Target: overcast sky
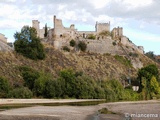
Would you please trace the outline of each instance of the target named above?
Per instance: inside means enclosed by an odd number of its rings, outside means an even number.
[[[115,27],[119,26],[123,27],[124,35],[128,37],[134,43],[139,46],[144,46],[145,52],[152,51],[156,54],[160,54],[160,0],[19,0],[21,1],[15,0],[0,0],[0,33],[5,34],[9,41],[14,41],[13,36],[15,32],[20,30],[24,25],[31,25],[33,20],[39,20],[41,28],[47,23],[49,27],[53,28],[53,16],[56,15],[58,19],[62,19],[65,27],[69,27],[73,23],[78,30],[90,30],[95,31],[95,25],[96,21],[101,22],[111,22],[111,31]]]

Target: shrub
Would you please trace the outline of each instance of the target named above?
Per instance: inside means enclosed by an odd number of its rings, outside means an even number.
[[[0,97],[6,97],[10,89],[10,85],[7,79],[6,79],[2,77],[0,77]]]
[[[139,54],[130,52],[129,55],[130,56],[134,57],[138,57],[138,55]]]
[[[81,41],[80,41],[78,45],[78,46],[80,49],[80,50],[84,52],[84,50],[85,52],[87,48],[87,44],[85,42]]]
[[[112,42],[112,43],[114,46],[117,45],[116,42]]]
[[[70,52],[70,49],[66,46],[64,46],[63,49],[65,51]]]
[[[31,98],[33,95],[31,91],[31,89],[30,91],[27,87],[23,87],[21,88],[16,88],[9,92],[8,97],[11,98]]]
[[[111,33],[108,31],[103,31],[99,33],[99,35],[110,36],[111,36]]]
[[[89,34],[87,38],[90,39],[95,39],[97,37],[95,35],[91,34]]]
[[[70,46],[74,47],[76,44],[77,43],[73,40],[70,41]]]

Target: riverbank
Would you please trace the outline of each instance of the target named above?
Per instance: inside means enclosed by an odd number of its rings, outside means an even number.
[[[9,104],[27,104],[42,103],[63,103],[78,102],[85,102],[89,101],[87,102],[92,101],[103,101],[106,99],[0,99],[0,105]]]
[[[0,113],[0,120],[118,120],[125,119],[125,115],[138,114],[160,114],[160,101],[158,100],[153,100],[149,101],[145,101],[127,102],[119,102],[105,103],[97,105],[91,106],[38,106],[14,109],[2,111]],[[134,116],[133,118],[132,116],[132,120],[159,120],[160,118],[160,116],[156,117],[157,116],[147,117],[149,118],[143,117],[138,117]],[[117,114],[99,114],[97,111],[103,108],[107,108],[108,110],[113,112]],[[73,101],[75,102],[75,100],[70,100],[68,101]],[[81,100],[76,100],[76,101],[80,101]],[[63,100],[61,101],[65,101],[67,100]],[[45,101],[48,102],[48,101],[49,100]]]

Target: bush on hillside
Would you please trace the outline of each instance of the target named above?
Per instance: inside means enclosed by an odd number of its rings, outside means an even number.
[[[81,41],[80,41],[78,45],[78,46],[80,49],[80,50],[84,52],[84,50],[85,52],[87,48],[87,44],[85,42]]]
[[[70,46],[74,47],[76,44],[75,40],[72,39],[70,42]]]
[[[20,88],[16,88],[9,92],[8,97],[11,98],[22,98],[20,99],[27,98],[32,98],[33,94],[31,90],[30,90],[26,87],[22,87]]]
[[[65,46],[63,48],[64,51],[70,52],[70,51],[69,47]]]
[[[92,34],[90,34],[86,37],[89,39],[94,39],[92,40],[96,39],[96,36]]]
[[[10,89],[10,85],[7,79],[6,79],[2,77],[0,77],[0,98],[8,97],[7,96],[7,95]]]

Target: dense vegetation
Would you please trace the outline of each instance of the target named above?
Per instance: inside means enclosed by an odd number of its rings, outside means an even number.
[[[15,40],[14,45],[15,50],[16,52],[21,54],[26,57],[34,60],[40,59],[41,60],[45,58],[45,55],[44,48],[40,41],[40,38],[37,37],[37,32],[35,28],[27,26],[24,26],[21,30],[21,32],[16,32],[14,35]]]
[[[153,99],[151,98],[155,97],[159,98],[160,96],[160,89],[159,85],[160,83],[158,82],[159,80],[159,72],[157,66],[153,64],[149,65],[143,68],[138,71],[138,79],[140,82],[140,87],[139,92],[141,92],[141,95],[142,99]]]
[[[149,65],[139,70],[137,80],[141,81],[140,82],[140,88],[138,92],[133,91],[131,86],[124,88],[122,84],[117,80],[103,80],[97,81],[90,77],[79,71],[75,71],[71,69],[64,69],[59,72],[59,77],[57,78],[53,78],[51,74],[45,73],[41,71],[34,70],[33,68],[26,66],[19,66],[18,70],[19,69],[21,73],[21,75],[24,81],[22,86],[17,86],[9,84],[7,79],[0,77],[0,97],[19,98],[43,97],[46,98],[78,98],[76,99],[83,98],[81,99],[89,98],[87,99],[94,98],[92,99],[99,98],[105,99],[108,101],[130,100],[151,99],[156,97],[159,98],[160,96],[160,88],[158,80],[159,78],[158,68],[154,65]]]

